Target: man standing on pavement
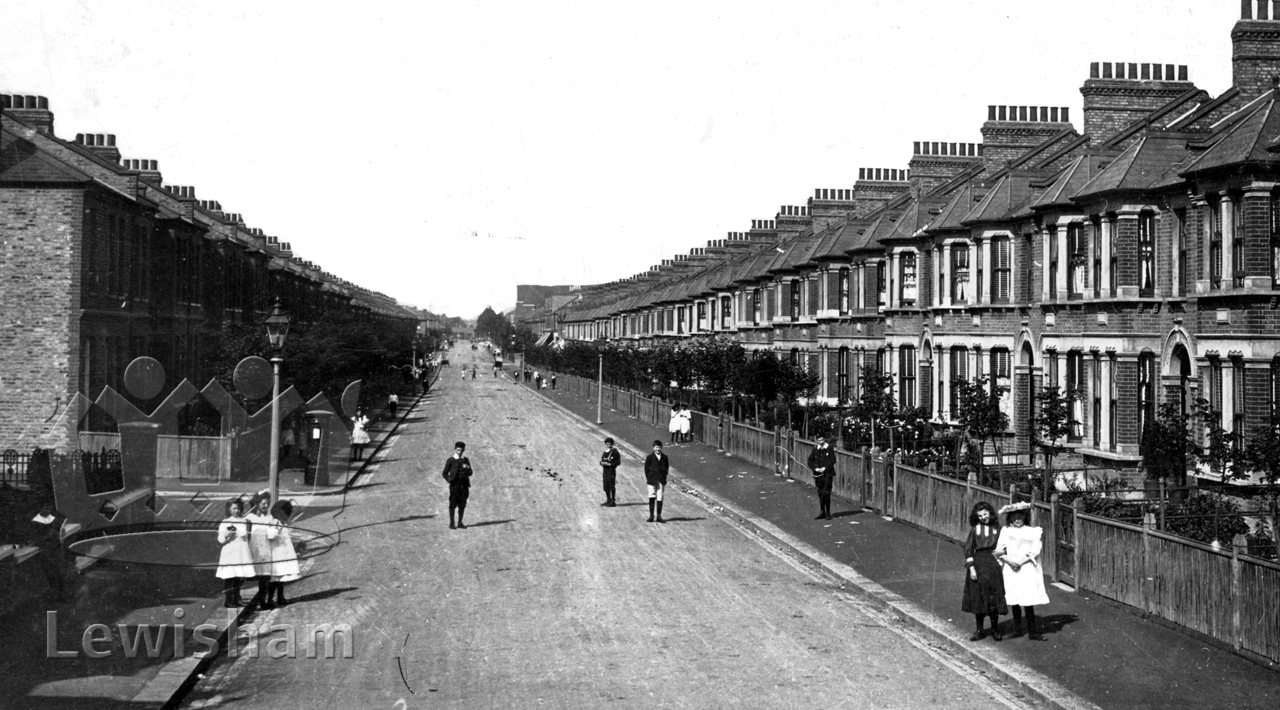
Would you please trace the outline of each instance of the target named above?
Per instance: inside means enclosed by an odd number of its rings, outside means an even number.
[[[649,517],[647,522],[655,522],[655,502],[656,504],[656,522],[665,523],[662,517],[663,495],[669,472],[669,458],[663,452],[663,443],[656,439],[653,443],[653,452],[646,459],[644,469],[648,491]]]
[[[450,529],[466,529],[463,519],[469,495],[470,481],[472,469],[469,459],[464,455],[466,444],[460,441],[455,443],[454,454],[447,459],[442,475],[449,484],[449,505]],[[457,522],[455,526],[455,509]]]
[[[43,502],[38,513],[31,521],[28,543],[40,549],[34,559],[48,582],[51,601],[64,602],[71,601],[66,591],[66,557],[61,538],[61,528],[66,518],[55,511],[53,504]]]
[[[820,503],[820,512],[816,519],[831,520],[830,505],[831,493],[834,480],[836,459],[836,452],[829,446],[824,437],[818,436],[817,445],[808,457],[807,466],[812,472]]]
[[[606,495],[606,500],[601,506],[606,507],[616,507],[616,471],[621,461],[620,452],[616,449],[612,438],[605,438],[606,449],[601,456],[600,462],[603,478],[603,488]]]

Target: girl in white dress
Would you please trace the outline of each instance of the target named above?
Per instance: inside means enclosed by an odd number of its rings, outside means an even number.
[[[272,563],[271,572],[272,580],[268,589],[268,603],[274,599],[275,606],[286,606],[288,602],[283,593],[284,583],[300,579],[300,569],[297,554],[293,544],[289,524],[292,518],[293,508],[291,501],[281,499],[270,510],[276,525],[277,533],[270,541]]]
[[[367,428],[369,424],[369,420],[362,410],[358,410],[356,416],[352,421],[351,444],[352,460],[362,460],[364,447],[370,443],[370,438],[367,432]],[[465,367],[464,369],[464,379],[465,377]]]
[[[1043,530],[1030,525],[1030,504],[1025,501],[1004,506],[999,512],[1005,516],[1005,526],[1001,528],[994,554],[1001,564],[1006,601],[1012,611],[1015,628],[1013,637],[1022,635],[1022,612],[1026,612],[1028,637],[1032,640],[1045,640],[1036,627],[1034,606],[1049,604],[1039,558],[1042,548]]]
[[[691,441],[691,424],[692,414],[687,405],[681,405],[679,417],[679,432],[681,443],[687,443]]]
[[[217,538],[221,548],[216,576],[224,580],[224,606],[230,608],[244,606],[240,596],[240,591],[244,579],[256,575],[249,546],[248,523],[243,516],[244,503],[240,498],[226,502],[226,518],[218,525]]]
[[[255,599],[262,608],[272,609],[273,605],[268,593],[268,587],[272,570],[272,558],[271,545],[280,530],[269,513],[270,505],[270,495],[264,491],[257,494],[250,501],[250,513],[245,517],[249,524],[248,543],[258,584],[258,589]]]

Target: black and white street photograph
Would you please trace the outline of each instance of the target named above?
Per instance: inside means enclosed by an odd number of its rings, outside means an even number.
[[[352,5],[237,0],[0,0],[0,710],[432,710],[436,709],[1273,710],[1280,706],[1280,0],[632,2],[472,0]]]

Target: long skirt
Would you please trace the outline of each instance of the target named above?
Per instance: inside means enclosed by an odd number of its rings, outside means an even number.
[[[991,614],[996,615],[1008,613],[1002,574],[1000,566],[990,550],[978,550],[974,555],[974,568],[977,572],[977,580],[971,579],[966,569],[962,601],[962,611],[975,614]]]

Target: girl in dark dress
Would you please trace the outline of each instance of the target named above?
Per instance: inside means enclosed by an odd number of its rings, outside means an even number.
[[[976,615],[976,630],[969,640],[976,641],[984,637],[984,618],[991,616],[991,637],[997,641],[1003,640],[998,628],[999,616],[1008,612],[1002,574],[999,563],[993,554],[998,542],[1000,529],[995,510],[989,503],[979,502],[973,508],[969,517],[971,528],[964,547],[967,569],[962,601],[962,611]]]

